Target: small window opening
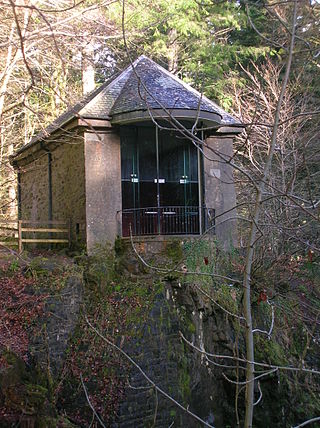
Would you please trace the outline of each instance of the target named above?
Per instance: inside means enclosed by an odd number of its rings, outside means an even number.
[[[76,223],[76,234],[79,235],[80,231],[80,223]]]

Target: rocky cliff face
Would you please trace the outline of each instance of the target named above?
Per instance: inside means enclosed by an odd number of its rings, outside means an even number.
[[[213,355],[235,357],[244,357],[244,342],[241,321],[235,316],[241,309],[241,285],[213,279],[205,273],[215,272],[236,274],[237,262],[215,250],[211,243],[194,244],[175,242],[156,251],[140,246],[139,250],[149,264],[169,270],[160,273],[143,265],[130,250],[118,246],[116,254],[103,248],[94,258],[78,257],[75,263],[67,264],[59,270],[48,260],[32,267],[36,280],[27,293],[44,298],[44,308],[30,337],[27,354],[21,356],[2,350],[2,361],[6,360],[1,372],[0,415],[1,426],[8,427],[20,420],[23,427],[87,427],[94,419],[98,424],[93,408],[105,426],[114,428],[159,427],[199,427],[205,424],[190,414],[195,414],[209,425],[218,428],[237,427],[237,418],[243,420],[244,403],[243,384],[236,385],[236,381],[244,382],[244,371],[236,360],[205,355],[201,350]],[[261,402],[255,408],[255,427],[288,427],[298,420],[305,420],[316,411],[319,399],[317,395],[319,384],[314,376],[301,373],[284,373],[277,371],[261,379],[256,385],[256,398],[263,392]],[[287,316],[276,317],[272,338],[256,336],[256,360],[282,365],[298,365],[302,362],[316,368],[318,360],[315,344],[307,340],[302,325]],[[270,307],[262,301],[258,298],[253,304],[255,325],[262,328],[270,325]],[[134,360],[141,370],[130,361],[110,341]],[[101,333],[101,338],[91,327]],[[289,405],[293,400],[295,407]]]
[[[141,337],[125,346],[125,350],[131,355],[153,382],[180,404],[194,413],[210,424],[219,427],[234,426],[234,419],[227,415],[230,387],[223,379],[220,370],[209,366],[208,362],[202,354],[196,351],[182,340],[181,334],[201,349],[223,354],[232,352],[233,347],[231,327],[223,315],[212,311],[212,306],[204,301],[194,288],[178,283],[172,284],[166,283],[163,289],[157,296],[141,333]],[[118,416],[112,426],[117,428],[155,426],[159,427],[178,426],[198,427],[202,425],[197,420],[181,409],[174,403],[150,386],[139,371],[132,369],[129,378],[129,382],[124,399],[119,407]]]
[[[7,282],[10,286],[6,299],[1,301],[2,318],[6,325],[6,331],[1,331],[0,390],[0,427],[14,427],[18,422],[22,428],[45,427],[56,427],[59,420],[55,406],[57,383],[63,369],[70,338],[78,322],[82,298],[83,284],[81,271],[76,267],[71,259],[66,257],[58,257],[51,254],[50,257],[34,257],[27,266],[20,266],[15,259],[1,266],[0,279],[2,292]]]
[[[243,323],[237,316],[242,312],[242,294],[240,282],[231,284],[222,279],[213,280],[210,276],[192,275],[191,272],[204,273],[213,272],[237,277],[241,259],[236,255],[221,254],[210,241],[196,244],[182,243],[183,254],[179,254],[179,246],[166,246],[164,253],[185,274],[162,275],[162,285],[154,300],[147,317],[141,327],[140,336],[124,344],[124,348],[135,360],[156,385],[182,405],[210,425],[217,428],[234,427],[243,422],[244,408],[245,364],[239,363],[234,359],[225,359],[206,356],[201,349],[212,355],[245,358],[245,345]],[[289,427],[314,415],[320,402],[316,397],[320,389],[319,378],[309,374],[277,370],[260,379],[255,385],[255,398],[260,400],[254,411],[254,427]],[[315,369],[320,366],[317,356],[318,344],[315,333],[311,345],[304,321],[306,315],[305,311],[299,312],[299,306],[295,303],[295,310],[291,313],[292,295],[274,288],[274,295],[282,293],[281,297],[273,297],[275,317],[271,338],[264,334],[255,334],[255,351],[256,361],[283,366],[302,367],[306,364]],[[128,382],[112,428],[155,426],[159,427],[178,426],[198,427],[204,425],[151,387],[137,369],[133,368],[128,372]],[[272,317],[271,305],[265,302],[263,292],[258,289],[253,296],[253,313],[254,325],[258,328],[269,331]],[[140,247],[141,254],[148,259],[150,248]],[[268,370],[257,366],[257,376]],[[307,281],[310,287],[310,277],[301,277],[301,281]],[[312,311],[308,315],[309,320],[317,317]],[[157,254],[158,265],[162,258]],[[169,262],[163,262],[167,269]],[[291,402],[297,403],[292,409]],[[269,276],[268,285],[273,280]]]

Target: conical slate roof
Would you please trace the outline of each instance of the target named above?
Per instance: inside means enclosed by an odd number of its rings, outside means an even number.
[[[150,113],[156,117],[168,117],[168,111],[176,118],[194,119],[197,117],[216,127],[232,125],[241,125],[237,120],[222,109],[218,105],[207,98],[177,77],[147,57],[142,55],[135,62],[120,73],[112,77],[103,84],[84,97],[81,101],[70,108],[60,116],[42,132],[33,138],[31,142],[16,153],[20,153],[38,141],[45,140],[48,136],[64,126],[75,118],[110,120],[111,124],[126,123],[142,120],[150,119]]]
[[[116,121],[116,116],[131,112],[161,110],[165,109],[178,111],[179,110],[199,111],[218,115],[220,119],[219,123],[225,125],[238,123],[235,119],[216,104],[204,96],[177,77],[142,54],[137,60],[114,79],[106,85],[104,84],[99,94],[90,101],[79,113],[85,118],[110,118],[112,123]]]
[[[221,110],[217,105],[206,98],[201,96],[199,93],[172,74],[148,58],[143,56],[139,58],[134,70],[130,68],[130,74],[124,85],[122,90],[119,96],[116,100],[111,110],[111,115],[117,114],[130,111],[141,110],[148,108],[155,109],[164,107],[168,109],[183,109],[198,110],[200,105],[200,110],[219,114]]]

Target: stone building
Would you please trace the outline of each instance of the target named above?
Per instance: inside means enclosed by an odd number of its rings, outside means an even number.
[[[103,84],[55,120],[49,127],[16,153],[11,160],[18,173],[18,196],[19,218],[30,220],[70,220],[72,240],[84,243],[90,252],[97,243],[113,242],[117,236],[174,235],[197,235],[209,229],[224,243],[236,242],[235,206],[236,202],[232,168],[226,161],[233,154],[233,137],[242,130],[241,124],[214,103],[169,72],[145,56],[141,56],[129,67]]]

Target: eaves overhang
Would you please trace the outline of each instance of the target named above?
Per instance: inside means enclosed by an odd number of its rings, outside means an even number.
[[[193,122],[197,121],[201,121],[205,126],[209,126],[215,128],[219,128],[221,125],[222,115],[216,113],[200,110],[200,111],[189,109],[171,109],[167,111],[163,109],[153,109],[151,110],[145,109],[137,110],[115,114],[112,117],[110,121],[112,125],[123,125],[143,121],[157,119],[167,120],[169,122],[175,119],[180,120]]]

